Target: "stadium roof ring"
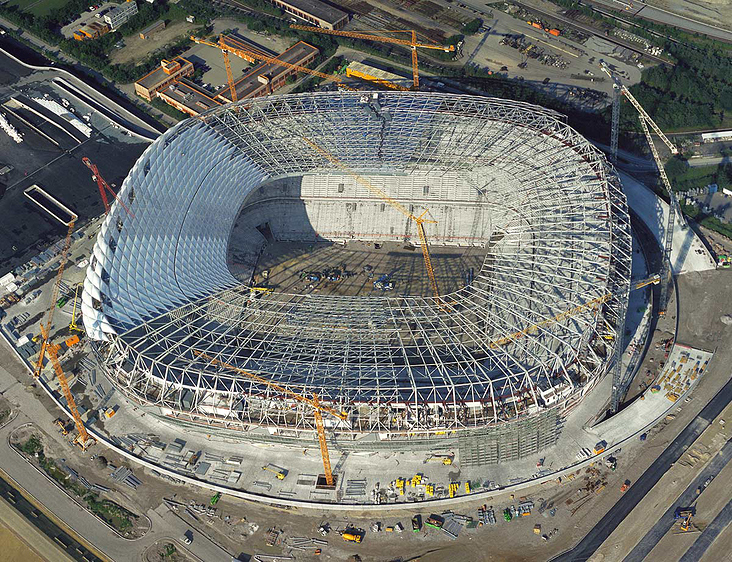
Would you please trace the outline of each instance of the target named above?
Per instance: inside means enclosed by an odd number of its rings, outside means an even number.
[[[224,106],[184,122],[166,132],[146,150],[123,183],[119,196],[129,210],[115,204],[101,226],[81,296],[84,324],[110,380],[129,397],[168,416],[228,428],[268,427],[272,431],[313,431],[310,407],[227,366],[245,370],[304,396],[313,394],[348,413],[347,420],[327,420],[335,431],[354,434],[410,432],[418,436],[499,424],[551,410],[567,411],[607,373],[615,357],[617,337],[623,330],[632,258],[630,227],[625,197],[605,158],[555,112],[524,103],[472,96],[411,92],[329,92],[265,97]],[[416,215],[430,208],[430,245],[469,245],[485,249],[485,258],[471,280],[438,301],[431,295],[370,294],[354,296],[275,292],[256,295],[233,274],[227,256],[234,225],[240,215],[252,223],[243,236],[253,261],[267,242],[256,228],[264,220],[281,239],[389,240],[420,245],[416,225],[353,177],[366,178]],[[282,186],[294,186],[295,201],[282,196]]]

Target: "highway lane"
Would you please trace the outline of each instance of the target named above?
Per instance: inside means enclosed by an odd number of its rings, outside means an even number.
[[[623,562],[642,562],[650,553],[656,545],[670,530],[675,525],[674,512],[677,507],[689,507],[694,503],[697,497],[697,489],[703,486],[707,479],[716,477],[719,473],[732,459],[732,440],[729,440],[721,450],[678,497],[654,525],[623,560]]]
[[[181,540],[185,532],[191,530],[193,534],[193,543],[184,547],[201,560],[208,561],[230,560],[232,555],[206,536],[196,531],[182,520],[165,510],[161,513],[150,510],[147,514],[153,524],[151,530],[143,537],[135,541],[124,539],[114,533],[96,517],[73,501],[67,494],[51,483],[41,474],[33,468],[9,446],[7,438],[14,428],[32,421],[21,412],[15,420],[0,430],[0,466],[16,483],[39,503],[67,525],[75,534],[94,546],[110,559],[122,562],[143,560],[143,551],[158,540],[175,540],[181,548]]]
[[[595,553],[600,546],[655,485],[666,472],[721,412],[732,399],[732,379],[730,379],[717,393],[701,411],[679,434],[632,486],[575,547],[564,553],[553,558],[551,562],[585,562]]]
[[[732,520],[732,500],[726,504],[726,505],[715,518],[706,528],[688,550],[684,554],[678,562],[699,562],[706,551],[721,533],[725,530]]]

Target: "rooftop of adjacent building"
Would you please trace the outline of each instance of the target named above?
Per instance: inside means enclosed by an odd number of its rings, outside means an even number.
[[[270,80],[274,80],[282,74],[291,70],[285,66],[281,66],[275,63],[261,63],[255,67],[235,82],[235,86],[238,99],[244,99],[265,85],[259,79],[260,76],[267,76]],[[290,64],[299,65],[307,58],[314,55],[318,52],[317,48],[305,42],[300,41],[275,58],[279,60]],[[228,87],[218,95],[227,102],[231,101]]]
[[[221,104],[220,102],[210,97],[208,92],[194,83],[184,78],[180,78],[176,83],[161,91],[160,93],[198,113],[200,113]]]
[[[147,89],[152,89],[157,84],[165,80],[171,74],[177,72],[177,69],[173,70],[175,65],[171,65],[170,63],[176,63],[180,64],[180,68],[193,67],[193,63],[182,57],[177,57],[171,61],[161,61],[161,64],[152,71],[137,81],[136,83]],[[168,70],[166,73],[166,67]]]
[[[332,24],[336,24],[344,18],[348,17],[347,13],[337,8],[319,0],[279,0],[284,4],[286,4],[296,9]]]

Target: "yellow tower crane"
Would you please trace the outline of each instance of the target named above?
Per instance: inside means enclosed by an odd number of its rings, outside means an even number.
[[[410,47],[412,55],[413,89],[415,90],[419,89],[419,80],[417,50],[419,48],[450,52],[455,50],[454,45],[445,46],[417,42],[417,35],[415,30],[380,30],[372,32],[366,31],[356,31],[358,32],[327,29],[312,26],[294,25],[289,26],[294,29],[316,33],[326,34],[400,45]],[[382,35],[386,33],[408,33],[412,35],[410,40],[386,36]]]
[[[431,260],[424,224],[427,223],[436,224],[437,221],[424,218],[429,209],[427,209],[417,217],[402,205],[368,180],[351,169],[326,150],[310,139],[303,137],[303,139],[311,148],[324,157],[342,171],[351,176],[356,182],[365,187],[417,224],[417,228],[420,240],[423,257],[431,288],[435,299],[438,305],[442,307],[444,304],[440,297],[439,290]]]
[[[61,255],[57,274],[53,285],[51,298],[49,307],[46,315],[45,324],[42,322],[40,327],[42,336],[39,356],[34,373],[35,378],[39,377],[43,368],[45,355],[50,344],[49,339],[56,307],[56,303],[59,297],[61,280],[68,260],[68,255],[71,242],[71,237],[76,222],[73,220],[67,224],[68,229]]]
[[[229,58],[229,52],[248,61],[255,60],[274,64],[304,73],[319,77],[336,83],[342,88],[348,90],[356,91],[356,89],[347,86],[343,83],[343,79],[339,76],[327,74],[298,65],[286,62],[281,60],[247,48],[243,46],[237,47],[224,43],[222,39],[215,43],[193,36],[189,38],[196,43],[210,46],[221,50],[226,68],[227,77],[232,103],[238,100],[235,88]]]
[[[45,321],[40,324],[41,336],[41,346],[34,374],[35,379],[39,377],[44,367],[44,360],[47,356],[50,361],[77,428],[78,434],[76,441],[81,447],[85,449],[94,442],[87,432],[77,408],[74,397],[70,390],[67,379],[58,359],[59,345],[50,342],[50,334],[59,293],[61,280],[68,260],[68,255],[75,221],[68,222],[68,229],[62,252],[58,271],[53,286],[51,299]],[[65,342],[70,346],[79,342],[78,336],[73,336]]]
[[[341,412],[320,403],[317,394],[313,393],[312,398],[308,398],[289,389],[268,380],[260,376],[215,358],[203,352],[198,351],[194,351],[194,355],[206,360],[213,364],[241,374],[255,381],[265,385],[283,394],[312,407],[315,420],[324,470],[325,479],[328,486],[333,486],[334,482],[322,415],[324,413],[328,413],[341,420],[345,420],[348,416],[343,412]]]

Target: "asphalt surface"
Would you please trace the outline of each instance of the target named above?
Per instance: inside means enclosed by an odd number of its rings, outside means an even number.
[[[29,522],[50,538],[54,540],[66,551],[67,555],[78,561],[102,562],[102,560],[89,551],[52,521],[46,515],[39,511],[18,491],[9,483],[0,477],[0,495],[14,506],[12,507]]]
[[[610,510],[605,515],[587,535],[572,549],[550,560],[553,562],[586,562],[608,537],[656,484],[659,480],[722,411],[732,399],[732,379],[730,379],[691,422],[684,428],[674,440]]]
[[[689,31],[705,34],[711,37],[728,42],[732,42],[732,31],[711,25],[646,4],[637,0],[626,0],[628,4],[632,4],[632,9],[623,12],[624,14],[641,17],[656,22],[672,26]],[[594,4],[613,9],[617,11],[621,5],[613,0],[589,0],[589,4]]]
[[[697,489],[703,486],[706,480],[717,476],[722,469],[732,460],[732,440],[729,440],[722,449],[698,475],[684,491],[666,511],[657,522],[647,533],[624,559],[623,562],[642,562],[656,545],[669,531],[675,525],[674,514],[677,507],[691,507],[698,496]]]
[[[144,552],[157,541],[174,542],[179,550],[188,551],[194,558],[207,561],[231,561],[231,555],[207,536],[189,526],[185,521],[166,509],[150,510],[145,514],[151,521],[151,529],[142,537],[136,540],[129,540],[116,535],[99,519],[88,511],[83,509],[58,487],[50,483],[44,475],[34,468],[9,445],[8,436],[16,428],[30,422],[44,428],[53,428],[53,415],[8,372],[2,366],[6,360],[11,362],[10,351],[4,341],[0,341],[0,388],[5,397],[20,404],[16,418],[0,429],[0,467],[14,481],[13,485],[25,491],[26,495],[31,496],[34,502],[63,521],[71,531],[110,559],[120,562],[141,562],[144,558]],[[193,539],[192,544],[186,546],[181,542],[185,531],[191,531]],[[241,559],[248,559],[248,556],[239,554]],[[0,548],[0,561],[3,553]]]
[[[726,505],[715,518],[707,527],[681,558],[678,562],[696,562],[700,560],[706,551],[718,536],[732,521],[732,500],[726,504]]]

